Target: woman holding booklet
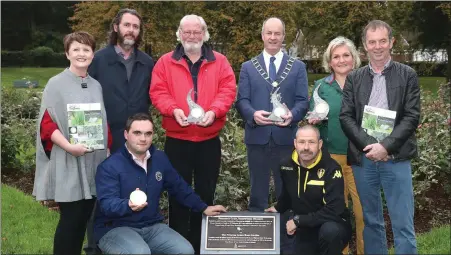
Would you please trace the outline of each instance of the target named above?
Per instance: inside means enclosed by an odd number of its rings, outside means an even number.
[[[346,156],[347,152],[348,140],[342,130],[339,119],[342,97],[342,91],[345,83],[346,77],[352,70],[360,66],[360,59],[354,43],[346,38],[341,36],[332,40],[329,44],[323,56],[323,68],[332,74],[315,82],[313,93],[317,90],[319,98],[327,103],[329,111],[327,115],[327,119],[309,118],[308,122],[318,126],[324,144],[333,159],[341,165],[344,179],[345,200],[347,207],[349,194],[351,195],[356,223],[356,234],[357,254],[364,254],[363,237],[363,226],[364,228],[362,209],[356,187],[352,170],[347,164]],[[310,101],[310,112],[315,109],[314,94]],[[348,248],[346,248],[343,254],[348,254]]]
[[[60,211],[60,218],[54,235],[54,254],[80,254],[88,221],[92,213],[96,198],[96,193],[94,180],[97,166],[107,157],[107,146],[111,143],[103,100],[101,85],[87,73],[88,67],[92,61],[96,44],[93,36],[85,32],[75,32],[65,36],[64,45],[66,56],[70,62],[70,66],[60,73],[49,79],[43,93],[37,127],[36,158],[36,169],[33,194],[38,201],[53,200],[58,203]]]

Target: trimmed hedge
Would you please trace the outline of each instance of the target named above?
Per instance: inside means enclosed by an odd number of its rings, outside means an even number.
[[[69,63],[66,57],[65,53],[57,53],[50,49],[50,51],[46,49],[48,47],[41,47],[28,51],[1,51],[1,66],[4,67],[67,67]]]
[[[416,62],[404,63],[406,64],[413,68],[417,72],[418,76],[425,76],[442,77],[446,77],[447,73],[447,63],[434,63],[426,62],[422,61],[424,62]]]
[[[67,67],[69,63],[64,53],[55,53],[51,48],[45,47],[39,47],[29,51],[1,51],[1,57],[2,61],[1,66],[5,67]],[[407,62],[405,63],[417,71],[418,76],[424,76],[445,77],[447,73],[447,67],[446,63],[416,62]],[[326,73],[322,67],[322,60],[302,60],[306,65],[308,73]],[[368,61],[363,61],[361,66],[368,64]]]

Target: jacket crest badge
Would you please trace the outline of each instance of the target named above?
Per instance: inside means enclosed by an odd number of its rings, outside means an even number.
[[[155,177],[157,181],[161,181],[162,179],[162,173],[159,171],[157,171],[155,175]]]
[[[317,175],[320,180],[324,175],[325,173],[325,169],[321,168],[319,170],[318,168]]]

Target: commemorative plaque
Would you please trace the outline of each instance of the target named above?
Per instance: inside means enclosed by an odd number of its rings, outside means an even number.
[[[280,254],[280,221],[278,213],[268,213],[250,212],[246,211],[244,212],[230,212],[215,216],[203,216],[202,225],[201,254]]]

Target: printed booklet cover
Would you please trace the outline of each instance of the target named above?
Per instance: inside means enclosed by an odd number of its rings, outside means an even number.
[[[382,141],[385,137],[389,136],[393,130],[395,122],[396,115],[396,111],[393,111],[375,107],[365,105],[364,110],[362,122],[362,127],[368,135],[374,137],[378,142]]]
[[[103,124],[102,122],[101,105],[100,103],[86,103],[82,104],[68,104],[67,107],[68,116],[69,138],[69,142],[72,144],[82,144],[86,145],[89,149],[94,150],[100,150],[105,149],[104,143]]]

